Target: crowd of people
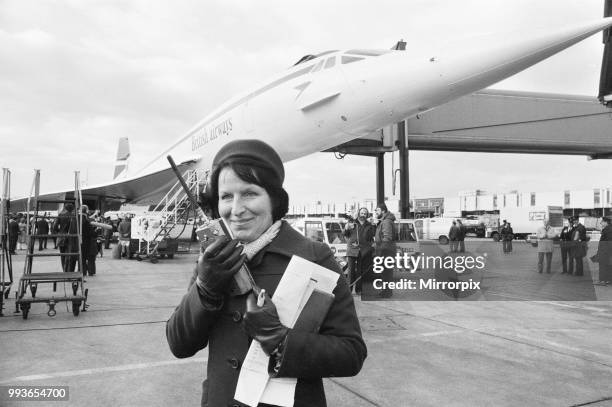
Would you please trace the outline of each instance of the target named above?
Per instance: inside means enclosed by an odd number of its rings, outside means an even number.
[[[53,249],[57,249],[61,253],[60,260],[61,269],[66,272],[74,272],[77,266],[79,249],[77,223],[80,216],[82,224],[82,241],[80,245],[83,264],[84,274],[93,276],[96,272],[95,260],[97,256],[103,257],[104,250],[109,248],[111,239],[116,227],[110,218],[103,218],[98,210],[90,211],[87,205],[81,205],[81,212],[76,216],[74,203],[65,203],[63,208],[55,217],[46,212],[37,217],[31,216],[29,226],[26,214],[20,213],[9,216],[8,227],[8,248],[10,254],[15,255],[20,251],[28,251],[28,245],[32,245],[31,250],[43,251],[49,249],[48,243],[50,239],[53,243]],[[37,246],[34,240],[39,241]]]
[[[351,288],[355,294],[362,294],[363,281],[370,281],[372,277],[373,256],[387,256],[394,257],[396,253],[396,242],[397,236],[394,216],[383,202],[376,206],[375,214],[371,216],[367,208],[360,208],[357,213],[357,217],[348,222],[345,228],[344,233],[347,239],[347,272]],[[383,281],[392,281],[393,270],[386,267],[381,276]],[[391,298],[393,293],[391,289],[385,288],[378,295],[383,298]]]

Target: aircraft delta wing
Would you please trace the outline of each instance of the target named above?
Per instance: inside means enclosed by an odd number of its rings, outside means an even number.
[[[307,55],[286,71],[232,99],[213,112],[138,171],[109,183],[83,189],[85,199],[111,197],[134,203],[156,203],[173,181],[166,158],[169,153],[178,162],[184,162],[182,170],[197,167],[207,169],[219,148],[230,140],[252,138],[263,140],[274,147],[285,162],[362,137],[387,126],[475,92],[511,76],[612,25],[612,18],[606,18],[523,38],[507,38],[481,45],[470,41],[466,48],[456,47],[437,53],[429,51],[363,50],[328,51],[317,55]],[[20,210],[14,204],[12,210]]]

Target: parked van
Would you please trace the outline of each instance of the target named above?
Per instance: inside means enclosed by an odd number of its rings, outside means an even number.
[[[344,234],[344,228],[347,222],[346,219],[336,218],[301,218],[291,223],[291,226],[306,237],[316,241],[325,243],[329,246],[342,269],[346,268],[347,240]]]
[[[436,240],[441,244],[449,244],[449,237],[448,235],[453,222],[456,218],[439,218],[423,218],[414,220],[414,224],[416,229],[417,235],[419,240]]]

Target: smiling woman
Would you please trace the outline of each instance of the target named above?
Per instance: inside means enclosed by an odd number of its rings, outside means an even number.
[[[322,377],[355,376],[359,372],[367,354],[351,294],[344,278],[338,278],[331,307],[317,332],[289,328],[280,322],[274,301],[274,293],[292,256],[298,256],[339,273],[338,266],[328,246],[305,238],[282,220],[288,209],[288,196],[283,188],[284,168],[280,157],[269,145],[257,140],[241,140],[227,143],[214,158],[208,200],[214,214],[227,222],[236,239],[221,238],[212,243],[199,258],[189,289],[167,323],[167,338],[173,355],[182,358],[191,356],[208,346],[207,376],[203,384],[202,406],[244,405],[233,399],[240,370],[252,340],[257,340],[269,358],[269,375],[276,377],[297,378],[293,406],[326,406]],[[255,306],[253,294],[241,294],[233,289],[233,277],[246,261],[256,285],[266,292],[265,298]]]

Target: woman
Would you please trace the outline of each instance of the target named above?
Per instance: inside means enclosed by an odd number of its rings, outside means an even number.
[[[330,249],[326,245],[306,239],[281,219],[288,211],[288,197],[282,186],[284,179],[284,169],[280,157],[269,145],[257,140],[241,140],[228,143],[215,156],[210,183],[209,202],[213,213],[225,219],[234,235],[234,240],[223,238],[212,243],[199,258],[188,292],[168,321],[166,332],[171,351],[179,358],[189,357],[208,346],[207,378],[203,383],[202,406],[241,405],[233,400],[241,364],[253,338],[257,338],[266,354],[271,355],[270,371],[273,376],[297,378],[293,406],[326,406],[322,377],[341,376],[353,376],[359,372],[366,356],[366,347],[363,341],[351,294],[345,278],[339,278],[334,293],[335,297],[318,333],[288,329],[280,323],[272,300],[266,298],[262,313],[252,307],[253,294],[241,295],[232,290],[232,279],[244,261],[248,265],[256,284],[272,296],[293,254],[297,255],[336,272],[340,272]]]

